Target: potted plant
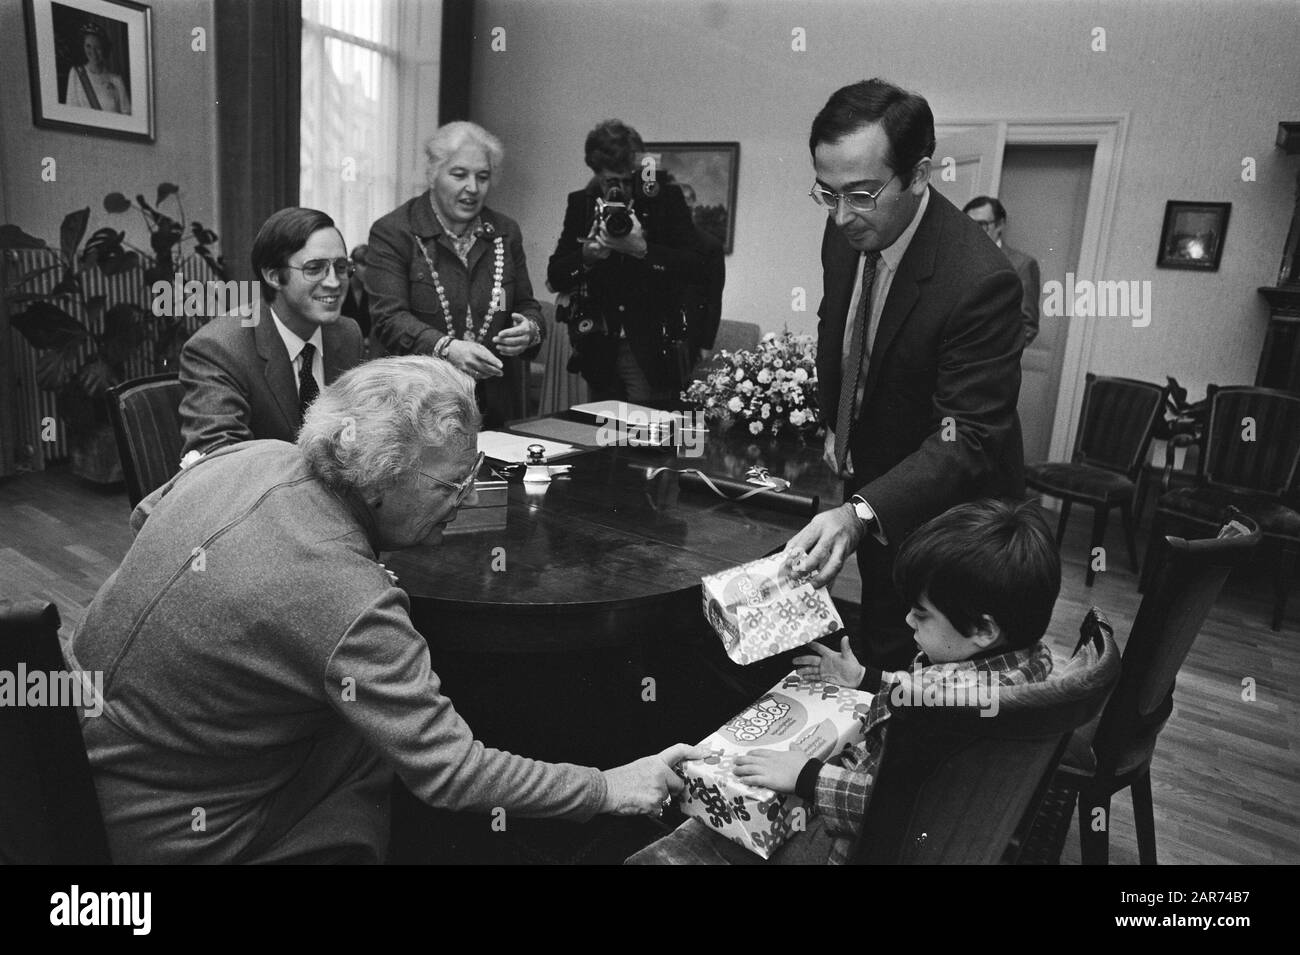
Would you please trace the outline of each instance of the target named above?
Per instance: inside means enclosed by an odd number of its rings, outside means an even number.
[[[177,186],[166,182],[159,186],[153,206],[139,194],[133,203],[120,193],[110,193],[104,200],[105,211],[116,214],[138,207],[150,232],[151,255],[126,244],[124,233],[105,226],[85,238],[90,216],[89,207],[69,214],[63,220],[57,249],[13,225],[0,226],[0,286],[14,326],[39,353],[36,370],[37,386],[56,394],[58,412],[67,429],[68,445],[74,473],[102,483],[121,480],[121,470],[104,398],[106,391],[126,379],[128,366],[146,354],[146,343],[152,342],[155,371],[173,369],[187,334],[183,316],[156,316],[145,306],[156,281],[170,281],[184,256],[187,240],[218,278],[226,277],[222,260],[211,252],[218,236],[198,222],[186,224]],[[142,271],[142,284],[117,302],[102,294],[88,295],[83,280],[93,269],[112,277],[136,270],[149,259]],[[46,250],[55,260],[10,280],[10,270],[18,265],[18,250]],[[60,271],[60,281],[47,291],[32,291],[37,278]],[[175,200],[179,220],[158,209],[168,198]],[[84,323],[71,312],[85,316]]]

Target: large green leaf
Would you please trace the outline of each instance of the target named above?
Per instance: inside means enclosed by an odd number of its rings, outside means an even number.
[[[104,329],[101,339],[103,357],[111,366],[120,366],[133,356],[145,338],[144,310],[134,305],[126,303],[119,303],[108,310],[104,317]]]
[[[12,317],[11,322],[35,349],[41,350],[74,345],[91,335],[84,326],[64,310],[48,302],[34,302],[22,312]]]
[[[131,201],[120,192],[116,192],[106,195],[103,204],[107,212],[116,214],[128,211],[131,207]]]
[[[104,356],[96,355],[86,362],[77,373],[77,383],[84,394],[89,397],[94,398],[101,396],[111,387],[119,382],[119,377]]]
[[[63,221],[60,232],[61,248],[66,262],[71,263],[75,261],[77,250],[85,234],[89,219],[90,211],[90,207],[68,214]]]
[[[10,224],[0,225],[0,249],[44,249],[48,248],[45,241],[25,233],[20,227]]]
[[[36,378],[38,386],[45,390],[58,392],[66,388],[70,383],[78,361],[78,343],[71,343],[61,348],[51,349],[43,353],[38,359],[36,365]]]

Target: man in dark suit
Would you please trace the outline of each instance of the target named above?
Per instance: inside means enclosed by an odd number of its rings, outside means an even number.
[[[593,400],[620,399],[650,407],[678,407],[686,357],[677,344],[689,347],[682,310],[684,288],[690,282],[702,280],[702,258],[691,217],[680,189],[669,183],[663,169],[652,179],[641,178],[637,161],[645,152],[638,131],[617,120],[608,120],[591,130],[585,144],[585,162],[594,174],[586,188],[568,195],[562,233],[548,264],[548,286],[559,294],[585,290],[584,322],[570,323],[569,336],[576,352],[569,371],[580,371],[590,386]],[[631,204],[629,231],[607,228],[596,209],[608,200]]]
[[[837,90],[813,122],[810,143],[816,174],[812,197],[829,209],[822,249],[824,293],[819,312],[817,361],[821,410],[827,425],[826,455],[845,477],[846,505],[819,515],[787,545],[806,554],[795,563],[815,572],[814,584],[827,584],[856,550],[863,583],[862,630],[855,644],[860,664],[846,637],[839,654],[820,646],[821,672],[857,686],[866,675],[862,664],[889,669],[907,666],[915,651],[907,613],[890,580],[897,545],[917,526],[956,504],[988,496],[1018,496],[1023,490],[1023,449],[1017,411],[1023,334],[1019,318],[1021,287],[1014,270],[974,223],[929,186],[934,137],[932,113],[924,98],[876,78]]]
[[[1025,334],[1025,345],[1030,344],[1037,336],[1039,328],[1041,281],[1039,264],[1032,256],[1006,245],[1003,240],[1007,219],[1006,209],[998,199],[988,196],[977,196],[965,204],[962,211],[981,226],[1009,260],[1021,281],[1023,290],[1021,313]]]
[[[261,281],[261,305],[252,320],[234,315],[215,317],[186,342],[180,358],[180,378],[185,390],[180,408],[186,460],[193,453],[204,454],[230,444],[256,439],[295,440],[305,409],[324,386],[361,362],[363,341],[357,322],[340,314],[352,270],[343,241],[331,218],[322,212],[294,207],[275,212],[261,227],[250,252],[254,273]]]

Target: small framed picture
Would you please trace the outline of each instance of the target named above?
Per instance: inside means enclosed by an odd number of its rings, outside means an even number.
[[[25,0],[33,113],[35,126],[147,141],[155,140],[154,122],[151,9],[147,6],[128,0]]]
[[[731,254],[734,246],[735,214],[740,146],[738,142],[677,143],[645,143],[645,155],[654,157],[659,167],[667,172],[670,181],[682,189],[697,228],[717,238],[723,245],[725,254]]]
[[[1219,267],[1232,203],[1208,203],[1177,201],[1167,201],[1162,231],[1157,266],[1167,268],[1216,271]]]

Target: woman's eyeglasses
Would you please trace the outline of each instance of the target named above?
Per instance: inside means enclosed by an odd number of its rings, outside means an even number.
[[[477,456],[473,468],[464,481],[457,483],[449,482],[422,471],[417,473],[440,485],[454,489],[456,493],[453,503],[453,507],[459,507],[474,487],[477,475],[486,457],[485,452],[480,451]]]
[[[286,265],[285,267],[301,271],[307,280],[316,281],[323,279],[328,270],[332,267],[335,274],[341,281],[349,278],[356,272],[356,266],[347,256],[331,260],[327,259],[317,259],[309,260],[301,266]]]

